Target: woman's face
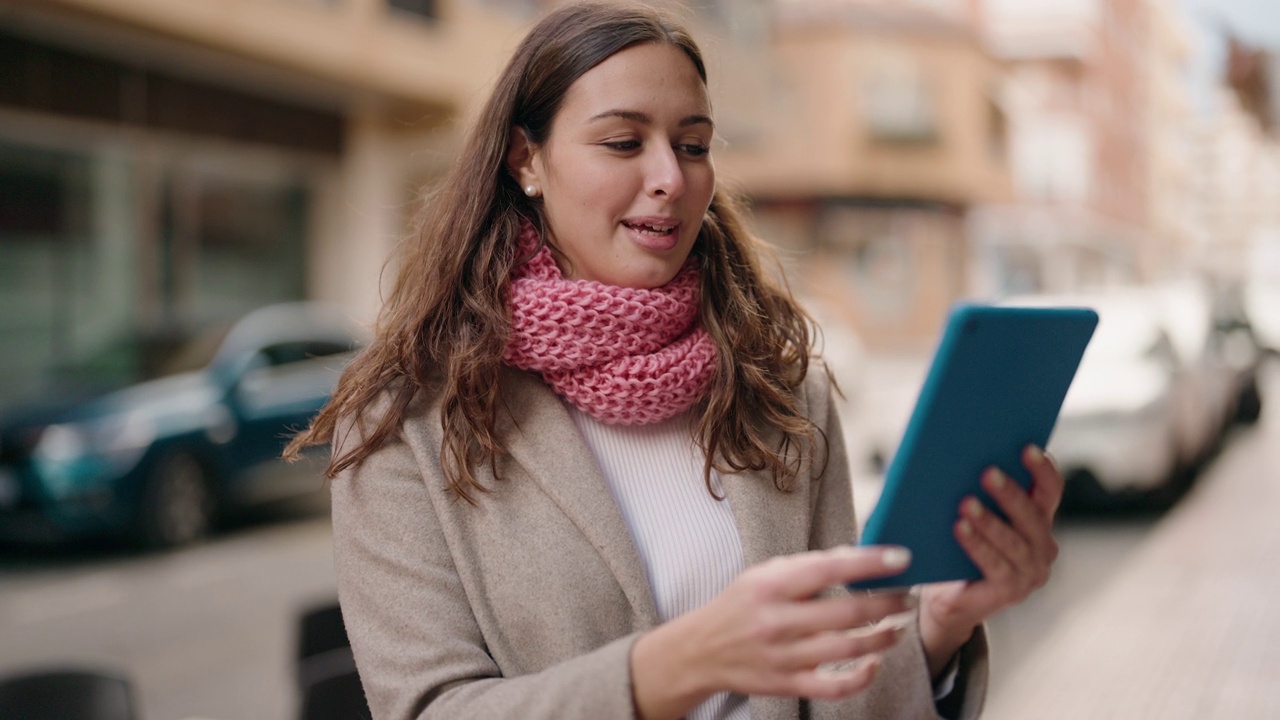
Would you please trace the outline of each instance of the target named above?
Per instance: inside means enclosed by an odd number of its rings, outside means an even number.
[[[550,242],[563,256],[557,259],[565,276],[627,287],[654,288],[672,280],[689,255],[714,192],[716,176],[709,152],[713,134],[709,98],[694,65],[681,49],[665,44],[642,44],[620,51],[581,76],[570,86],[544,145],[531,147],[520,132],[513,133],[512,166],[522,187],[534,186],[541,195]]]

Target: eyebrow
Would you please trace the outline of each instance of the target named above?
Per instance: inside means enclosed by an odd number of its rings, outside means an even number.
[[[649,114],[637,111],[616,109],[604,112],[596,115],[589,119],[588,123],[610,118],[620,118],[630,121],[648,125],[653,124],[653,119]],[[679,127],[686,127],[694,125],[704,124],[714,129],[714,121],[707,115],[691,115],[682,119],[679,123]]]

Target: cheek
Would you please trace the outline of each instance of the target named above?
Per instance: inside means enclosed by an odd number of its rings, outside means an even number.
[[[561,205],[575,213],[591,213],[590,217],[569,218],[574,223],[596,222],[600,219],[593,216],[616,212],[620,207],[624,207],[631,201],[625,190],[626,182],[622,174],[597,167],[585,166],[561,184]]]
[[[713,165],[709,163],[704,168],[700,168],[700,173],[698,177],[699,186],[705,205],[709,205],[714,196],[716,185],[716,173]]]

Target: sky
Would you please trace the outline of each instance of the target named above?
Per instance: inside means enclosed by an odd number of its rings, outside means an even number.
[[[1247,43],[1268,47],[1280,52],[1280,0],[1177,0],[1183,11],[1191,32],[1196,54],[1189,72],[1195,104],[1202,112],[1211,113],[1215,110],[1212,88],[1222,79],[1225,60],[1225,47],[1224,28]]]

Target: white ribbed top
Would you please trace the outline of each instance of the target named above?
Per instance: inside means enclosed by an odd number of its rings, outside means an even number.
[[[716,501],[708,491],[703,478],[704,453],[691,436],[687,413],[662,422],[643,426],[607,425],[570,406],[570,413],[597,462],[621,510],[647,570],[659,617],[664,622],[706,604],[728,586],[744,568],[741,544],[728,500]],[[692,710],[687,720],[750,720],[745,696],[721,692]],[[721,495],[719,477],[713,470],[712,483]]]

